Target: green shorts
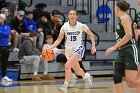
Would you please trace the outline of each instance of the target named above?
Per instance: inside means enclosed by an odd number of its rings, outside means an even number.
[[[136,45],[135,44],[133,45],[128,47],[124,49],[119,50],[117,57],[115,60],[115,62],[122,63],[124,64],[126,70],[138,70],[139,63],[138,56],[138,51]]]

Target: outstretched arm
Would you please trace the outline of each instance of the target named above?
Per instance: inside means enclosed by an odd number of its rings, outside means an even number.
[[[64,33],[61,33],[61,31],[57,39],[50,48],[52,49],[59,45],[61,42],[64,36]]]

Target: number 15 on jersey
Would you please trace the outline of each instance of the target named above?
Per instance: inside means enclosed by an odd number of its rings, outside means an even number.
[[[76,41],[77,40],[77,36],[71,36],[71,40],[69,41]]]

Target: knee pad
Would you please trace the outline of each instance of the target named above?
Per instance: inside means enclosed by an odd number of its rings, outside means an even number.
[[[122,81],[122,75],[118,74],[120,73],[115,73],[113,77],[114,83],[115,84],[121,83]]]

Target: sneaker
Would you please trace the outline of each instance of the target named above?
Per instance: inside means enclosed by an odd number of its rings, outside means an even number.
[[[76,80],[78,78],[73,72],[71,75],[71,80]]]
[[[55,78],[49,75],[44,75],[43,80],[55,80]]]
[[[42,80],[39,76],[35,75],[32,77],[32,81],[42,81]]]
[[[63,85],[58,89],[64,93],[67,93],[67,87],[64,85]]]
[[[6,86],[9,86],[13,84],[13,82],[10,82],[2,81],[1,85],[2,83],[2,86],[8,87]]]
[[[19,50],[18,48],[15,48],[11,51],[16,52],[20,51]]]
[[[6,76],[2,78],[2,82],[7,81],[7,82],[11,82],[14,81]]]
[[[86,82],[88,86],[91,87],[92,85],[92,79],[90,74],[88,73],[86,73],[84,77],[85,84]]]

